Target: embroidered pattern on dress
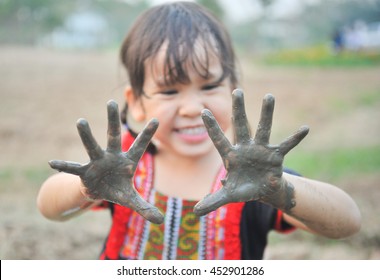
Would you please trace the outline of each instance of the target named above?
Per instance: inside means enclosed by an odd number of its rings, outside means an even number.
[[[227,207],[223,206],[205,216],[199,218],[193,212],[193,208],[198,201],[190,201],[172,197],[168,197],[156,191],[153,187],[153,157],[149,154],[145,154],[141,161],[139,167],[142,171],[136,172],[135,179],[136,188],[141,193],[142,197],[158,208],[165,216],[164,223],[159,225],[151,223],[143,218],[138,214],[133,211],[127,225],[127,231],[123,246],[120,251],[120,257],[127,259],[223,259],[225,252],[225,220]],[[220,181],[225,175],[225,171],[223,167],[214,182],[211,192],[214,192],[221,187]]]
[[[183,201],[182,207],[182,211],[181,215],[182,219],[179,230],[178,235],[179,236],[178,243],[177,253],[178,255],[177,259],[198,259],[198,246],[202,237],[199,233],[200,233],[200,218],[194,214],[193,209],[195,205],[195,201]]]

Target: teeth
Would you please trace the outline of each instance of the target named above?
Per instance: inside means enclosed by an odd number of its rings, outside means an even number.
[[[194,135],[202,134],[206,132],[206,128],[204,127],[196,127],[192,128],[189,128],[179,129],[178,132],[183,134]]]

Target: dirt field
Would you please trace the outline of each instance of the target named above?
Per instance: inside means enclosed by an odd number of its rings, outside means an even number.
[[[47,161],[51,159],[62,159],[84,162],[88,159],[76,131],[75,122],[81,116],[88,120],[99,143],[104,147],[106,136],[106,102],[111,98],[122,104],[125,81],[124,71],[119,63],[116,52],[103,53],[91,52],[64,52],[3,47],[0,50],[0,246],[0,259],[96,259],[110,225],[109,212],[92,212],[65,223],[52,222],[43,218],[36,209],[35,199],[40,185],[46,177],[55,172],[48,168]],[[380,68],[329,69],[289,68],[269,68],[245,63],[242,67],[243,77],[242,87],[246,93],[246,105],[251,125],[255,127],[263,94],[270,92],[276,96],[276,109],[274,119],[272,142],[278,142],[302,125],[307,123],[311,128],[311,133],[296,150],[319,153],[342,147],[355,149],[380,145],[380,103],[378,98],[368,105],[358,102],[364,94],[380,94]],[[332,182],[348,192],[358,202],[363,218],[363,226],[361,232],[351,238],[337,241],[314,236],[298,231],[288,235],[271,234],[266,259],[380,259],[380,225],[378,217],[380,213],[380,174],[378,170],[364,173],[354,173]]]

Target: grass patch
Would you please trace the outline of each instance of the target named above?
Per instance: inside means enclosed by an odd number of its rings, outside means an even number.
[[[319,45],[306,48],[293,50],[285,50],[265,56],[263,60],[265,64],[276,66],[301,66],[306,67],[310,66],[327,67],[352,67],[373,66],[380,65],[380,51],[363,51],[353,52],[345,51],[339,54],[333,54],[330,48],[325,45]]]
[[[13,171],[11,168],[7,167],[5,168],[0,169],[0,182],[5,182],[10,181],[13,176],[14,176]]]
[[[8,166],[0,169],[0,183],[1,189],[7,189],[12,188],[17,185],[27,185],[40,186],[42,182],[48,178],[54,171],[46,167],[39,167],[35,166],[31,167],[25,167],[21,168],[12,166]]]
[[[284,165],[288,167],[296,170],[306,177],[317,178],[339,179],[347,176],[351,176],[355,174],[377,172],[380,170],[380,146],[370,147],[352,149],[338,149],[330,151],[306,152],[290,153],[285,159]]]
[[[380,103],[380,90],[374,90],[370,91],[360,92],[360,94],[353,96],[354,97],[350,99],[344,98],[345,99],[334,97],[330,98],[328,103],[331,110],[340,114],[343,113],[352,112],[354,109],[362,107],[369,108],[373,106],[375,106]]]
[[[41,183],[45,180],[54,172],[56,172],[48,168],[44,168],[40,167],[41,168],[27,168],[23,170],[22,169],[22,174],[25,179],[33,183]]]
[[[375,91],[366,92],[362,92],[364,93],[359,96],[358,95],[357,101],[358,105],[364,106],[368,107],[373,105],[374,104],[380,103],[380,90],[373,90]]]

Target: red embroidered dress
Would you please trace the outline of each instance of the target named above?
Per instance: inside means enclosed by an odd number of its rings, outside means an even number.
[[[247,203],[234,203],[223,206],[203,217],[197,217],[193,212],[193,208],[198,201],[186,200],[174,197],[169,197],[155,190],[153,185],[154,171],[154,162],[153,155],[145,153],[139,163],[134,179],[136,188],[143,198],[160,209],[165,215],[165,221],[159,225],[151,223],[130,209],[116,204],[106,203],[112,209],[112,226],[100,259],[238,259],[255,257],[250,253],[251,244],[245,244],[241,225],[242,221],[242,213],[249,212],[249,208],[244,207]],[[286,225],[282,229],[282,211],[275,210],[272,215],[274,219],[271,227],[280,230],[286,230]],[[226,170],[222,167],[216,177],[212,188],[212,192],[221,187],[221,179],[225,177]],[[123,137],[123,150],[127,150],[133,141],[132,136]],[[252,248],[261,247],[254,244]],[[251,214],[248,220],[253,219]],[[266,234],[264,242],[266,245]],[[243,207],[248,209],[243,211]]]

